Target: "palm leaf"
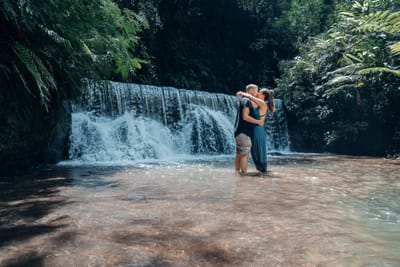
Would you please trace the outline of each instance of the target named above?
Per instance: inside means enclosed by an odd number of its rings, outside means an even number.
[[[334,71],[326,73],[329,75],[332,75],[343,74],[347,75],[355,73],[356,71],[363,68],[364,66],[365,65],[361,63],[357,63],[355,64],[351,64],[334,70]]]
[[[360,78],[360,76],[358,75],[341,75],[332,79],[325,83],[325,85],[330,86],[338,86],[344,84],[352,84],[354,85]]]

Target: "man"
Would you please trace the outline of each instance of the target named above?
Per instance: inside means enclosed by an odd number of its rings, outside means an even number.
[[[251,102],[248,98],[240,98],[240,104],[238,108],[235,124],[235,132],[234,132],[236,143],[235,171],[242,175],[247,175],[247,169],[248,159],[249,153],[251,149],[251,140],[253,129],[255,125],[263,125],[263,120],[258,120],[254,118],[254,109]],[[258,86],[254,84],[250,84],[246,86],[246,92],[252,96],[256,97],[258,93]]]

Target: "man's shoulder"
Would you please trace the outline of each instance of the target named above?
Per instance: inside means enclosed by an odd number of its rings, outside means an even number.
[[[244,107],[249,106],[250,102],[251,103],[250,99],[246,98],[247,97],[242,97],[240,100],[241,107],[242,106]]]

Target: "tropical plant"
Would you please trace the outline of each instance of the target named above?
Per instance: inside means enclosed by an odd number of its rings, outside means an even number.
[[[91,0],[83,2],[75,1],[47,1],[5,0],[0,2],[1,26],[1,49],[4,56],[0,67],[3,82],[18,83],[28,91],[32,96],[37,97],[42,105],[47,109],[51,99],[51,95],[56,92],[68,95],[78,89],[80,84],[79,80],[84,77],[92,77],[96,74],[103,78],[119,76],[125,79],[141,66],[142,61],[134,56],[135,47],[138,43],[137,34],[139,27],[132,12],[127,10],[122,11],[110,0],[103,1],[97,0]]]
[[[0,5],[0,107],[0,172],[5,164],[10,168],[28,166],[34,162],[43,161],[44,152],[59,123],[59,117],[63,108],[62,101],[78,95],[82,80],[86,78],[117,79],[130,79],[141,65],[143,61],[137,58],[135,49],[138,43],[137,33],[142,26],[137,21],[136,14],[128,10],[121,10],[112,0],[87,0],[83,1],[61,0],[46,1],[42,0],[1,0]]]
[[[278,91],[285,98],[291,118],[303,132],[306,145],[316,148],[322,148],[323,142],[326,149],[348,153],[352,150],[361,152],[376,153],[383,152],[385,146],[400,145],[395,136],[400,130],[400,124],[388,118],[400,118],[400,112],[392,103],[393,99],[398,99],[398,85],[399,81],[398,52],[400,14],[392,5],[390,9],[383,9],[389,1],[370,1],[356,2],[346,11],[338,13],[336,23],[332,25],[330,29],[316,38],[309,39],[308,43],[300,48],[301,54],[294,60],[281,65],[283,74],[279,82]],[[371,133],[384,136],[384,140],[374,141],[374,145],[367,147],[361,147],[362,142],[371,142]],[[299,91],[303,92],[305,99],[311,99],[305,104],[299,104],[295,97]],[[307,133],[312,129],[317,133],[311,136]]]

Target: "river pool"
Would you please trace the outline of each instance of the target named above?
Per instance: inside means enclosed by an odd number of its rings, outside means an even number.
[[[400,161],[377,158],[313,154],[288,154],[269,157],[272,173],[268,176],[256,176],[242,177],[235,175],[233,168],[233,157],[214,157],[158,162],[141,162],[87,165],[68,163],[37,170],[28,176],[0,180],[0,266],[125,266],[369,266],[400,266]]]

